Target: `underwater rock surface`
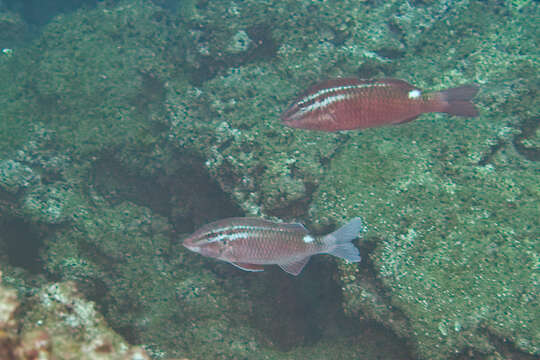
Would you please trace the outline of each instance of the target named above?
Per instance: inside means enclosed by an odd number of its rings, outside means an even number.
[[[158,1],[113,1],[53,18],[31,44],[21,43],[0,59],[0,146],[0,268],[24,305],[20,320],[25,328],[33,324],[40,305],[30,300],[50,287],[76,283],[81,295],[94,302],[107,323],[94,332],[103,338],[115,331],[132,344],[141,345],[152,358],[346,359],[423,359],[531,357],[540,355],[538,207],[539,201],[538,59],[535,17],[540,16],[540,6],[534,1],[495,2],[446,1],[326,2],[194,1],[160,8]],[[432,91],[473,82],[482,87],[476,100],[481,116],[469,120],[430,113],[407,125],[341,133],[306,132],[282,127],[278,116],[298,92],[320,79],[337,76],[396,77]],[[273,270],[247,275],[231,267],[187,252],[180,245],[181,239],[200,225],[227,216],[245,215],[300,220],[321,233],[331,231],[357,215],[364,218],[369,230],[359,242],[364,260],[358,267],[321,256],[297,280]]]
[[[32,307],[31,311],[21,309],[22,305],[17,298],[17,291],[10,287],[3,285],[0,280],[0,358],[12,360],[43,359],[107,359],[130,360],[144,360],[150,358],[143,349],[129,345],[120,336],[110,329],[102,315],[97,312],[93,303],[86,300],[77,292],[75,282],[53,283],[36,290],[36,294],[32,298]],[[21,320],[19,313],[25,313],[25,321]],[[8,275],[5,279],[10,280]]]

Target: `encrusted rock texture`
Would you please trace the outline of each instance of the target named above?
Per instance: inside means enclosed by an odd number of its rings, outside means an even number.
[[[15,289],[2,283],[0,278],[0,358],[8,360],[69,359],[89,359],[150,360],[148,354],[141,348],[131,346],[109,327],[103,317],[96,311],[95,304],[87,300],[77,291],[75,282],[50,283],[42,288],[35,289],[35,294],[29,298],[31,303],[31,310],[24,309]]]
[[[540,167],[538,18],[540,7],[536,1],[169,1],[102,1],[96,6],[56,15],[34,35],[19,35],[29,28],[22,15],[0,8],[0,221],[0,359],[165,359],[178,358],[201,359],[532,359],[540,356],[539,263]],[[282,127],[278,116],[296,96],[315,81],[338,76],[403,79],[427,91],[474,83],[481,89],[475,99],[480,115],[471,119],[429,113],[405,125],[336,133],[312,132]],[[328,233],[356,215],[363,217],[368,228],[358,243],[364,260],[355,266],[327,256],[316,256],[297,279],[271,267],[262,273],[245,273],[231,266],[189,252],[180,245],[184,236],[207,222],[230,216],[255,216],[302,222],[316,233]]]

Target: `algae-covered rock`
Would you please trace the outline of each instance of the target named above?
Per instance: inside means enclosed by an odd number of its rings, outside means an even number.
[[[8,57],[12,56],[13,49],[10,48],[22,40],[27,34],[28,26],[18,14],[13,12],[4,10],[0,1],[0,51],[1,49],[0,57]]]
[[[386,306],[378,308],[372,300],[371,288],[362,286],[362,280],[351,280],[344,276],[345,308],[354,314],[374,313],[374,318],[384,318],[389,307],[405,313],[408,323],[396,322],[392,317],[383,321],[402,335],[414,339],[420,356],[431,359],[447,357],[449,353],[470,349],[480,353],[500,353],[500,339],[510,339],[516,348],[531,354],[538,354],[540,341],[538,310],[538,228],[538,163],[534,161],[534,152],[523,151],[517,142],[532,109],[539,109],[538,100],[529,98],[538,88],[537,82],[530,81],[526,72],[522,72],[524,87],[507,96],[503,106],[509,114],[501,112],[496,95],[504,89],[512,71],[521,71],[523,64],[538,62],[532,55],[509,67],[513,55],[495,50],[486,38],[478,43],[487,51],[470,55],[479,59],[478,66],[490,65],[482,74],[486,77],[486,95],[491,101],[478,119],[465,120],[434,117],[436,121],[422,120],[404,127],[366,131],[353,137],[333,161],[329,170],[332,174],[316,191],[311,213],[345,218],[364,214],[370,231],[366,236],[378,244],[371,257],[380,280],[389,297]],[[526,21],[522,16],[507,25],[507,33],[514,33]],[[532,42],[524,40],[520,45],[526,54],[532,48]],[[343,266],[345,274],[352,273],[358,279],[359,274]],[[529,32],[522,32],[523,39],[531,39]],[[481,16],[478,10],[467,17]],[[425,57],[418,59],[417,63],[424,63]]]
[[[434,2],[425,6],[389,5],[366,14],[367,8],[351,7],[347,13],[351,21],[337,26],[345,40],[337,47],[334,36],[314,36],[318,45],[295,46],[297,39],[309,27],[297,26],[294,36],[288,37],[286,22],[278,22],[271,39],[278,42],[277,61],[269,65],[243,65],[177,97],[170,98],[175,135],[184,147],[186,143],[181,134],[190,134],[205,155],[212,173],[248,212],[302,217],[325,226],[362,214],[370,230],[366,237],[377,245],[372,257],[380,288],[364,285],[355,269],[344,265],[345,310],[355,314],[367,313],[409,339],[423,358],[442,358],[469,348],[482,353],[498,353],[496,338],[510,339],[519,350],[537,355],[539,340],[536,296],[522,295],[537,293],[537,229],[538,199],[537,163],[529,162],[531,152],[512,145],[524,130],[521,124],[540,108],[537,101],[530,98],[539,85],[534,80],[534,31],[524,14],[503,21],[509,9],[495,4]],[[437,81],[439,89],[478,79],[481,90],[478,101],[485,104],[479,119],[467,120],[432,114],[408,125],[341,135],[299,132],[278,127],[277,110],[267,99],[274,97],[281,104],[298,84],[288,83],[281,74],[286,63],[290,78],[304,80],[307,74],[349,73],[352,60],[367,63],[368,53],[380,64],[377,71],[413,80],[423,88]],[[318,24],[318,32],[336,30],[333,15],[342,10],[329,8]],[[382,23],[383,15],[392,13],[390,26],[371,31],[370,24]],[[522,57],[496,47],[498,42],[520,50]],[[382,65],[400,57],[400,69]],[[493,23],[507,36],[493,36]],[[295,12],[295,23],[302,25],[302,12]],[[538,5],[527,4],[529,10],[538,15]],[[248,5],[234,13],[250,12]],[[532,144],[534,137],[529,135],[524,144]],[[331,70],[341,57],[344,63]],[[520,34],[518,43],[511,34]],[[345,57],[345,48],[354,49]],[[371,69],[359,67],[362,73]]]
[[[176,66],[164,60],[170,55],[167,45],[174,37],[177,50],[182,48],[182,37],[177,35],[175,27],[167,27],[168,16],[163,10],[145,1],[134,1],[110,8],[101,6],[91,11],[80,10],[72,14],[58,16],[46,26],[32,48],[21,50],[16,60],[13,56],[3,64],[2,81],[16,83],[5,91],[6,98],[2,105],[11,125],[1,124],[2,128],[15,128],[10,135],[23,136],[22,124],[16,127],[15,122],[27,123],[30,119],[20,107],[21,103],[8,100],[27,96],[35,110],[41,116],[32,116],[34,123],[47,123],[49,128],[57,131],[57,141],[64,147],[74,147],[79,151],[94,151],[128,142],[138,144],[149,141],[153,136],[152,123],[148,118],[148,110],[160,97],[160,87],[164,77]]]
[[[0,164],[0,185],[3,191],[14,194],[23,189],[31,185],[31,184],[39,181],[39,176],[36,176],[29,167],[10,159],[8,160],[3,160]]]
[[[444,164],[433,162],[429,165],[417,157],[409,160],[418,166],[398,170],[393,161],[382,160],[378,147],[363,146],[361,150],[352,144],[332,165],[332,169],[338,172],[329,183],[318,188],[316,207],[330,213],[337,209],[335,215],[363,213],[370,227],[367,236],[376,239],[377,247],[370,257],[378,271],[378,278],[391,293],[388,305],[403,311],[409,320],[407,324],[388,321],[388,325],[404,336],[414,338],[421,354],[427,358],[446,358],[443,354],[471,346],[482,353],[496,351],[489,335],[511,338],[518,347],[527,352],[538,353],[538,319],[534,310],[538,305],[537,293],[538,275],[533,270],[538,264],[536,219],[538,195],[534,173],[539,168],[534,164],[524,165],[514,152],[502,155],[502,161],[495,166],[479,167],[474,164]],[[354,313],[375,312],[379,318],[387,308],[377,309],[363,293],[371,289],[361,286],[361,280],[350,280],[344,275],[344,290],[346,309]],[[366,157],[379,157],[382,164],[394,171],[393,175],[381,178],[376,185],[370,185],[361,177],[350,182],[351,174],[370,173],[374,171],[358,163],[352,164],[351,160]],[[514,171],[519,171],[520,184],[513,181],[517,175]],[[414,171],[415,168],[429,170],[424,173]],[[428,146],[426,140],[416,142]],[[345,265],[345,274],[352,271]]]
[[[77,292],[75,283],[70,282],[50,284],[40,290],[31,300],[24,310],[18,299],[16,290],[2,284],[0,271],[0,355],[2,359],[18,360],[41,359],[55,359],[66,360],[70,359],[139,360],[150,359],[143,349],[128,345],[121,337],[108,327],[103,317],[95,310],[95,304],[86,300]]]
[[[408,358],[410,349],[369,319],[391,330],[410,345],[416,358],[443,359],[459,356],[538,355],[538,226],[538,87],[535,25],[530,21],[540,11],[536,2],[404,1],[367,2],[229,1],[182,2],[176,15],[149,0],[104,2],[96,8],[56,17],[32,44],[0,59],[0,119],[0,244],[2,265],[27,267],[29,271],[12,271],[10,283],[27,296],[38,294],[39,305],[24,315],[57,326],[58,319],[84,330],[88,325],[97,340],[85,345],[91,350],[127,351],[109,325],[135,344],[141,344],[155,358],[186,357],[199,359]],[[429,91],[475,82],[481,88],[476,100],[481,116],[472,120],[430,113],[407,125],[341,133],[323,133],[284,128],[278,117],[296,95],[317,80],[335,76],[398,77]],[[253,274],[189,253],[180,246],[182,235],[213,219],[245,214],[306,222],[315,232],[329,232],[356,215],[364,217],[368,230],[360,244],[364,261],[358,266],[317,256],[298,279],[276,271]],[[48,287],[37,286],[28,272],[50,277]],[[71,291],[72,281],[96,305]],[[67,338],[65,327],[59,327],[60,344]],[[44,335],[28,332],[28,343]],[[18,236],[29,250],[17,249]],[[63,348],[52,340],[45,349]],[[90,339],[83,330],[75,339]]]

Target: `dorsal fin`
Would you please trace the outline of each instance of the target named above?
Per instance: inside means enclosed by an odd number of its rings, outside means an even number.
[[[403,88],[408,90],[419,89],[405,81],[400,79],[388,78],[385,78],[374,81],[374,82],[379,83],[389,84]]]
[[[284,224],[279,224],[286,228],[290,230],[306,233],[308,233],[308,231],[303,224],[299,223],[282,223]]]

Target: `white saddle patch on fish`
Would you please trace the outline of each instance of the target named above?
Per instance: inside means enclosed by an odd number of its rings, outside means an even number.
[[[421,91],[417,89],[413,89],[415,90],[411,90],[408,94],[408,98],[411,99],[415,99],[421,96]]]
[[[303,242],[306,243],[311,243],[315,240],[314,239],[313,237],[309,235],[305,235],[303,238]]]

